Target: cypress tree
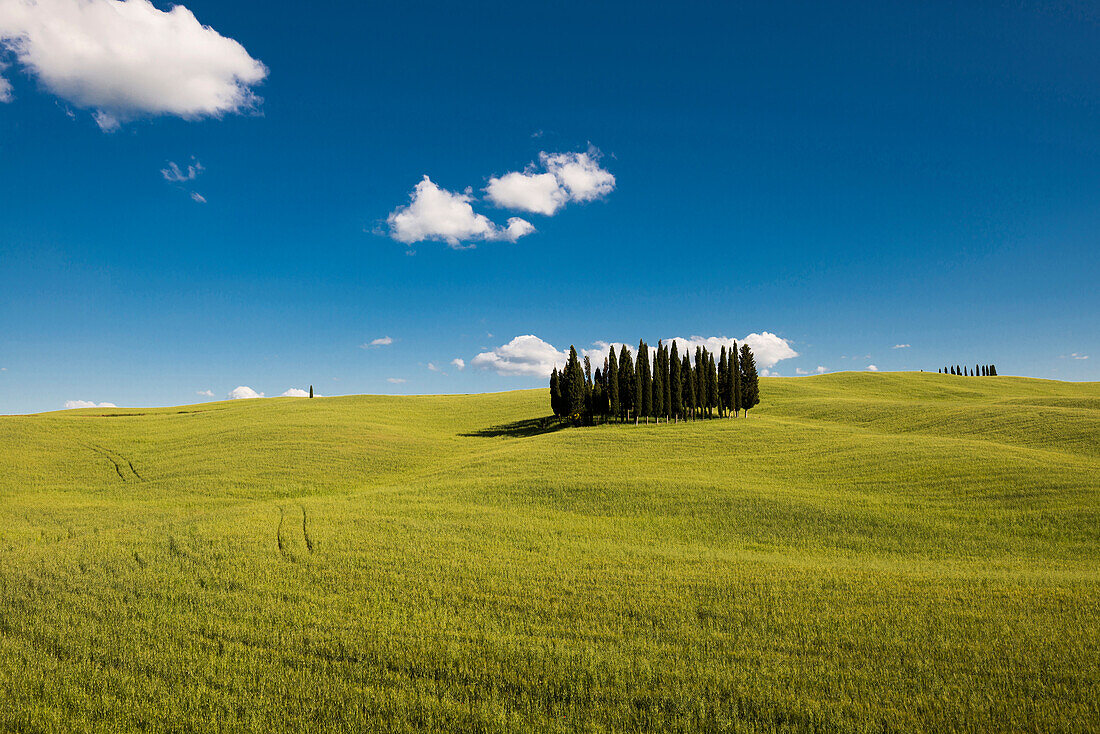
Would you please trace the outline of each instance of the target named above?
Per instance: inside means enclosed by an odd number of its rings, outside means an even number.
[[[747,344],[742,344],[740,355],[740,364],[742,380],[741,402],[747,418],[748,410],[759,403],[759,395],[758,376],[753,353]]]
[[[694,418],[695,396],[695,382],[689,356],[686,352],[682,359],[681,367],[682,395],[682,401],[685,420],[689,414]]]
[[[998,375],[995,364],[991,366],[991,376],[996,376]]]
[[[576,416],[583,414],[585,407],[585,397],[586,389],[584,375],[575,347],[571,345],[569,358],[566,366],[565,383],[565,395],[567,400],[566,409],[569,416]]]
[[[585,415],[588,419],[594,414],[595,400],[594,389],[593,374],[589,357],[586,355],[583,362],[584,366],[585,382]]]
[[[657,423],[659,424],[659,419],[665,412],[665,401],[666,387],[663,354],[664,348],[663,343],[659,341],[654,360],[653,379],[653,411]]]
[[[719,406],[719,397],[717,373],[714,356],[712,353],[708,355],[707,370],[707,385],[708,405],[712,418],[716,408]]]
[[[661,350],[663,355],[662,360],[662,380],[663,384],[662,403],[667,423],[671,414],[671,391],[669,369],[669,347],[665,344]]]
[[[669,358],[669,412],[672,418],[678,421],[682,410],[682,385],[680,372],[681,368],[676,342],[673,341]]]
[[[557,417],[561,417],[561,407],[560,376],[556,367],[554,367],[550,379],[550,397],[552,412]]]
[[[634,371],[633,360],[628,349],[624,343],[620,351],[619,369],[620,383],[620,406],[621,410],[620,419],[625,421],[634,409],[635,388],[636,376]]]
[[[734,417],[738,417],[737,416],[742,404],[741,389],[740,361],[738,355],[738,349],[736,341],[733,344],[729,353],[729,361],[728,368],[731,376],[732,388],[731,407]]]
[[[605,377],[607,384],[608,400],[609,404],[608,409],[609,415],[615,416],[619,416],[620,412],[620,397],[619,372],[614,347],[610,347],[607,362],[607,369],[605,373]]]
[[[637,423],[639,417],[645,416],[647,426],[652,407],[652,382],[650,373],[648,348],[644,341],[640,340],[636,360],[636,368],[637,380],[635,414]]]
[[[314,386],[310,385],[309,392],[309,398],[313,398],[314,396],[314,392],[313,387]]]

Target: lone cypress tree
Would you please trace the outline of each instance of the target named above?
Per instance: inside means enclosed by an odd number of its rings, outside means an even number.
[[[609,404],[608,409],[611,416],[619,416],[620,412],[620,397],[619,372],[614,347],[610,347],[607,362],[607,369],[605,373],[605,379],[607,383],[608,400]]]
[[[565,383],[565,394],[568,401],[566,407],[569,416],[576,417],[583,415],[585,410],[586,383],[584,375],[575,347],[571,345],[569,358],[566,366]]]
[[[669,358],[669,412],[672,419],[678,421],[682,410],[682,385],[680,372],[681,368],[676,342],[673,341]]]
[[[310,385],[309,392],[309,398],[313,398],[314,396],[314,392],[313,387],[314,386]]]
[[[659,425],[659,419],[665,412],[666,379],[665,375],[663,354],[664,350],[663,342],[659,341],[654,360],[653,379],[653,412],[655,416],[655,420]]]
[[[747,344],[742,344],[740,352],[740,365],[742,381],[741,402],[747,418],[748,410],[759,403],[759,395],[758,376],[753,353]]]
[[[634,395],[635,389],[634,384],[636,377],[634,373],[633,361],[629,350],[624,343],[620,351],[619,367],[620,389],[620,419],[625,421],[632,411],[634,406]]]
[[[685,412],[685,419],[689,414],[694,421],[695,395],[695,382],[689,356],[685,354],[682,359],[681,367],[682,397],[683,408]]]

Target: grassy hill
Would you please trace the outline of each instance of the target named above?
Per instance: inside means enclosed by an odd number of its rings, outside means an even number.
[[[148,410],[96,409],[0,418],[0,731],[317,731],[677,731],[1096,731],[1100,723],[1100,386],[1015,378],[970,378],[914,373],[848,374],[762,380],[763,404],[746,419],[667,425],[550,429],[533,420],[548,413],[546,390],[465,396],[266,399]]]

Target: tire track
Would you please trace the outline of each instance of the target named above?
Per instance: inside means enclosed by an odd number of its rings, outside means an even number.
[[[307,549],[312,556],[314,549],[313,542],[309,534],[307,524],[307,514],[304,506],[301,506],[302,512],[302,527],[303,535]]]
[[[146,480],[135,468],[132,461],[119,452],[89,443],[88,447],[106,457],[114,464],[116,471],[124,482],[130,481],[126,479],[127,474],[124,472],[123,465],[130,470],[130,474],[140,482],[145,482]]]
[[[278,550],[281,556],[286,560],[294,562],[293,560],[284,544],[283,537],[283,528],[285,520],[285,508],[281,506],[279,507],[280,515],[279,522],[277,527],[276,538]]]

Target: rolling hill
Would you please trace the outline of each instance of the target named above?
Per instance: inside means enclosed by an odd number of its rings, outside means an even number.
[[[1100,385],[1005,377],[971,378],[919,373],[842,373],[814,377],[761,379],[762,405],[744,418],[653,426],[616,425],[563,429],[549,421],[546,390],[463,396],[278,398],[155,409],[92,409],[0,418],[0,729],[20,731],[993,731],[1097,731],[1100,718]]]

